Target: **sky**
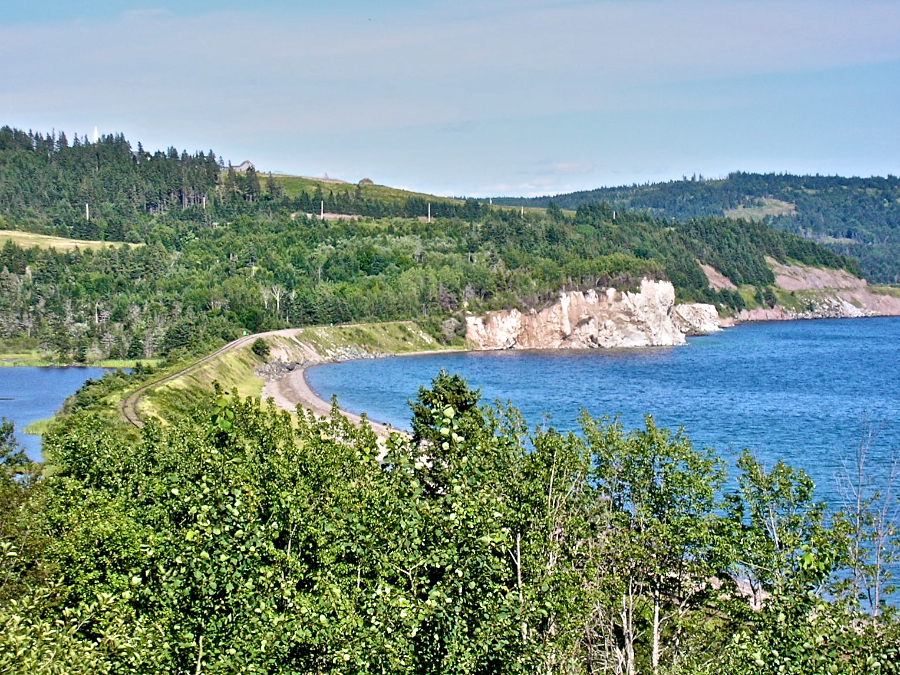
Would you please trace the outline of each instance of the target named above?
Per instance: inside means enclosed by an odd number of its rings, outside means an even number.
[[[533,196],[694,176],[721,177],[735,170],[868,176],[900,173],[900,2],[896,0],[462,0],[303,1],[163,0],[144,2],[102,0],[0,1],[0,124],[37,131],[63,130],[69,135],[121,133],[148,149],[212,150],[236,164],[251,159],[260,171],[358,180],[450,196]]]

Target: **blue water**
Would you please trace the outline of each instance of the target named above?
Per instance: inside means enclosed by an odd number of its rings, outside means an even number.
[[[41,437],[23,433],[26,426],[33,422],[52,417],[62,406],[65,399],[76,391],[88,379],[99,379],[106,371],[101,368],[67,367],[0,367],[0,416],[12,420],[15,424],[17,438],[31,459],[40,460]]]
[[[307,371],[309,384],[324,399],[336,393],[341,407],[402,428],[410,428],[407,401],[442,368],[465,377],[471,386],[481,388],[483,401],[510,400],[533,427],[547,419],[556,428],[577,430],[577,418],[582,408],[595,417],[619,415],[627,428],[642,426],[644,414],[652,414],[658,425],[683,429],[696,446],[712,447],[729,461],[748,447],[770,468],[778,459],[807,471],[816,481],[819,498],[836,503],[835,477],[844,459],[859,445],[868,424],[876,433],[869,457],[872,474],[886,472],[889,456],[900,448],[900,318],[878,318],[746,324],[709,336],[690,339],[687,347],[629,350],[479,352],[384,358],[318,366]]]

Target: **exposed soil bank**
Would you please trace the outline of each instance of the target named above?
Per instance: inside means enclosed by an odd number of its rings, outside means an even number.
[[[761,321],[834,318],[852,318],[878,316],[900,316],[900,298],[872,291],[865,279],[858,278],[843,270],[830,270],[797,265],[784,265],[768,257],[767,261],[775,276],[775,285],[786,293],[784,297],[791,301],[773,308],[760,308],[739,311],[737,319],[741,321]]]

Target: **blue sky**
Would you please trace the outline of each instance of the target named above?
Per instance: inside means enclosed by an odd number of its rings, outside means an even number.
[[[43,131],[60,128],[70,134],[121,132],[148,148],[213,149],[236,163],[251,158],[261,170],[360,180],[449,195],[536,195],[701,175],[715,177],[736,170],[857,175],[900,174],[900,3],[895,0],[616,0],[585,2],[557,0],[362,1],[342,0],[315,3],[278,1],[40,2],[9,4],[0,16],[0,123]]]

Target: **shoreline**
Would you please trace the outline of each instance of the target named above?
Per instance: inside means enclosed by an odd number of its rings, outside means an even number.
[[[293,413],[299,405],[320,417],[330,417],[333,405],[317,394],[309,384],[306,373],[308,369],[314,366],[365,360],[361,358],[339,360],[324,358],[320,361],[309,361],[273,381],[268,382],[264,385],[261,397],[263,401],[271,399],[278,408]],[[409,431],[373,419],[366,415],[366,421],[375,433],[382,438],[388,438],[391,433],[397,433],[408,435]],[[434,350],[399,353],[386,353],[368,358],[405,357],[451,353],[465,353],[474,350],[464,349],[441,349]],[[358,426],[362,420],[362,416],[338,406],[339,413]]]
[[[319,396],[310,386],[306,377],[307,369],[315,365],[322,365],[329,362],[325,361],[319,363],[310,363],[297,368],[278,379],[265,384],[262,391],[263,401],[271,398],[277,407],[288,412],[296,412],[297,406],[312,411],[317,417],[329,417],[332,410],[332,404]],[[375,433],[382,438],[386,438],[393,432],[406,434],[405,430],[396,428],[389,424],[385,424],[372,419],[367,416],[366,421]],[[362,416],[338,407],[339,412],[355,425],[359,425],[362,420]]]
[[[265,401],[271,398],[277,407],[293,414],[299,405],[320,417],[329,417],[332,410],[331,402],[322,398],[313,390],[308,381],[306,371],[315,366],[352,361],[360,361],[369,358],[403,357],[452,353],[507,351],[502,349],[442,349],[400,353],[381,353],[375,356],[345,359],[335,359],[315,354],[321,360],[313,359],[309,360],[277,379],[264,383],[260,398]],[[854,317],[800,317],[777,319],[762,319],[737,321],[721,327],[725,330],[746,324],[778,323],[784,321],[831,321],[837,319],[864,319],[897,318],[891,315],[871,315]],[[374,419],[366,415],[366,421],[378,437],[387,439],[391,433],[409,434],[406,430]],[[338,411],[354,424],[358,425],[363,417],[339,406]],[[549,348],[541,351],[562,351],[558,349]],[[566,351],[595,351],[594,350],[576,350]],[[633,347],[627,350],[641,350]]]

